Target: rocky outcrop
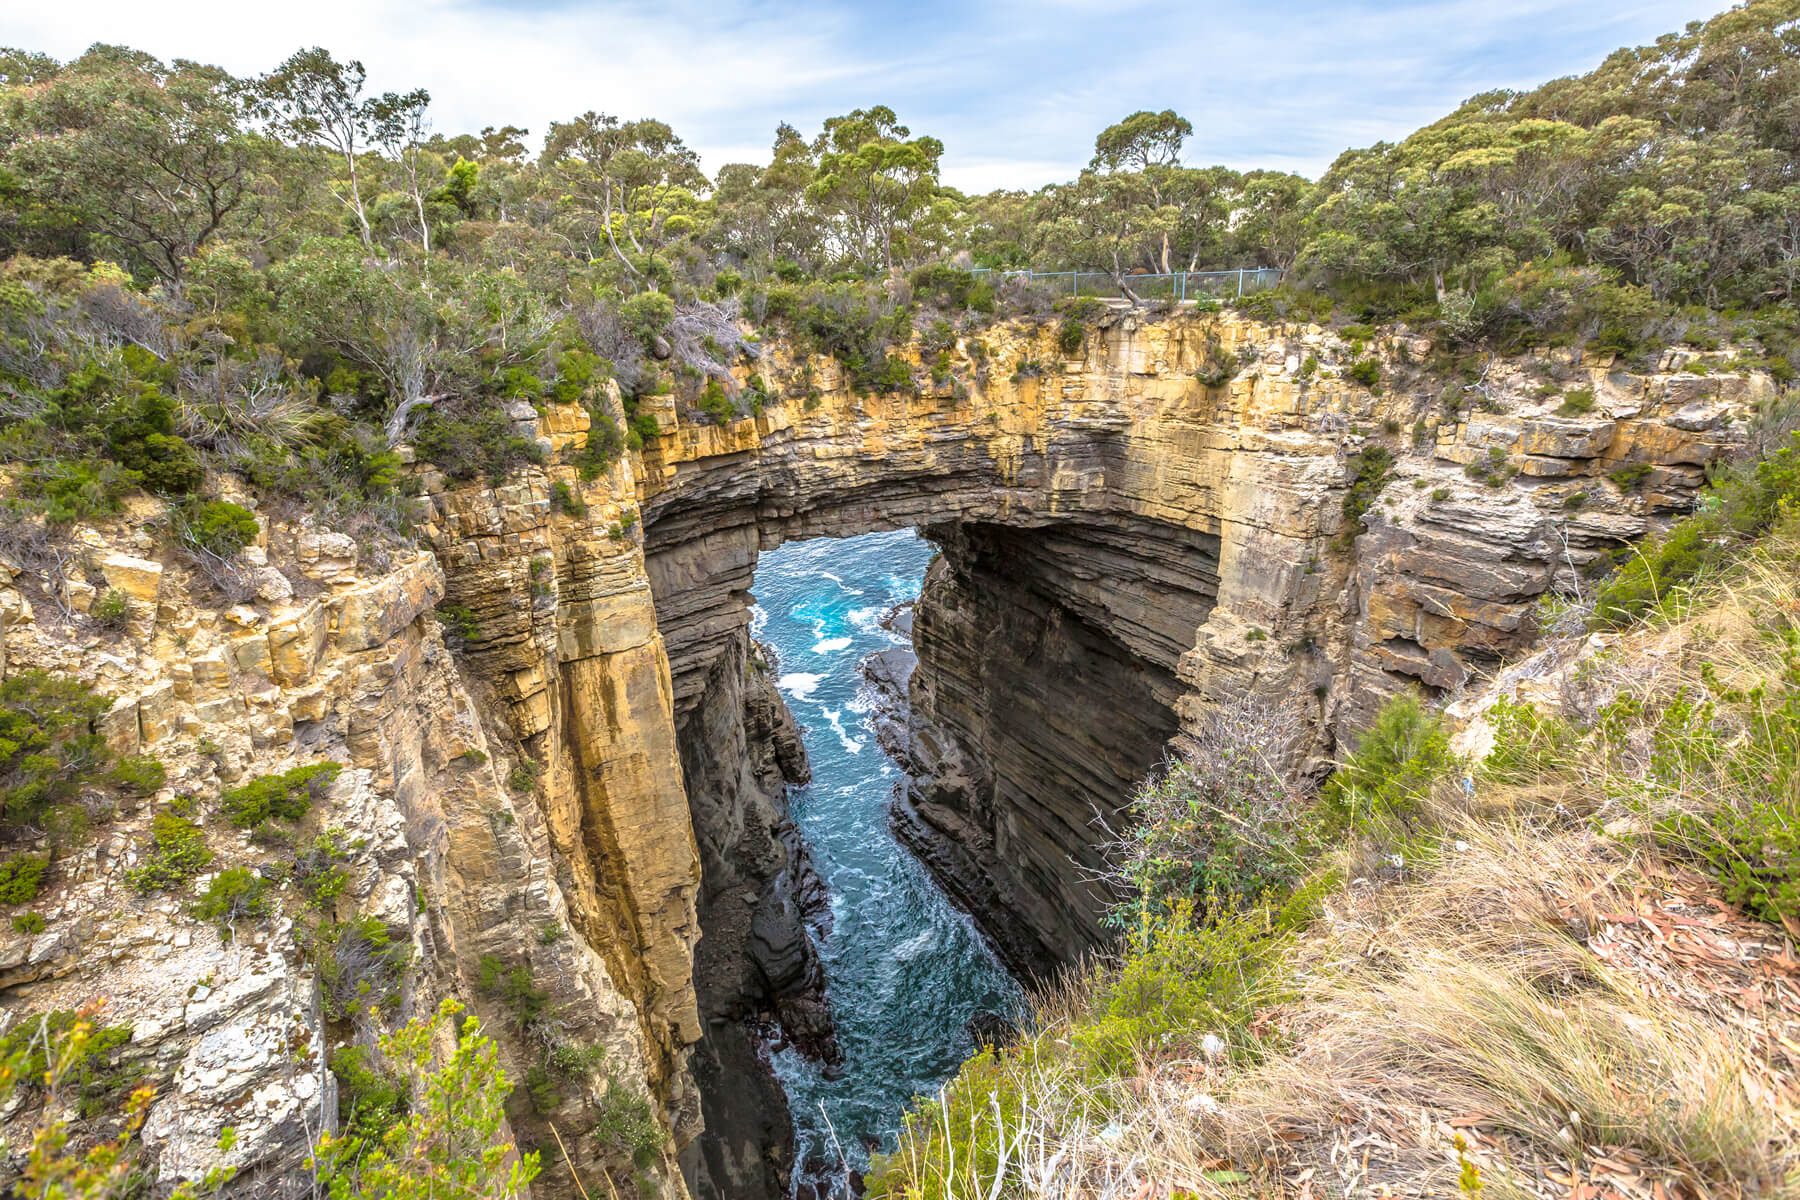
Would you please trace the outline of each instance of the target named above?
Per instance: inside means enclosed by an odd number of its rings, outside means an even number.
[[[512,1101],[511,1133],[548,1153],[538,1192],[564,1198],[605,1172],[668,1196],[775,1197],[789,1182],[788,1116],[765,1062],[770,1041],[790,1041],[829,1063],[835,1051],[810,933],[824,916],[782,793],[806,774],[797,736],[748,631],[756,554],[787,539],[919,526],[942,548],[917,611],[909,719],[896,734],[914,778],[894,812],[901,830],[1019,970],[1042,972],[1099,943],[1096,824],[1211,705],[1254,694],[1305,707],[1315,766],[1398,689],[1448,693],[1531,642],[1539,597],[1576,588],[1607,554],[1691,503],[1705,466],[1734,442],[1733,415],[1771,387],[1758,375],[1683,372],[1680,354],[1643,373],[1549,351],[1490,364],[1477,383],[1452,383],[1417,366],[1429,345],[1389,338],[1381,392],[1346,378],[1352,348],[1317,326],[1272,327],[1224,315],[1112,315],[1088,327],[1080,354],[1061,359],[1050,328],[1015,321],[966,337],[906,395],[855,396],[829,361],[799,362],[776,346],[756,368],[797,397],[725,426],[687,423],[651,403],[663,434],[592,481],[562,460],[586,439],[587,413],[572,405],[511,414],[548,460],[499,484],[451,482],[422,466],[422,544],[375,563],[341,533],[274,521],[241,561],[253,602],[208,608],[186,564],[156,540],[154,504],[81,534],[88,551],[59,579],[0,562],[0,672],[26,663],[77,674],[119,698],[102,729],[117,750],[153,752],[170,766],[169,787],[103,826],[97,841],[57,862],[36,933],[0,931],[1,1022],[103,996],[130,1000],[131,1062],[162,1087],[145,1129],[151,1167],[166,1181],[208,1161],[220,1127],[233,1123],[246,1179],[291,1177],[336,1104],[325,1052],[351,1034],[322,1011],[316,968],[294,949],[291,888],[275,921],[226,943],[170,897],[140,901],[125,884],[152,812],[300,762],[340,761],[346,768],[311,823],[341,827],[357,849],[338,917],[371,912],[414,947],[402,1014],[458,995],[487,1020],[516,1079],[545,1062],[546,1037],[605,1063]],[[647,1099],[668,1139],[656,1162],[631,1165],[587,1135],[613,1086]],[[526,1031],[479,980],[488,957],[545,990],[547,1019]],[[130,598],[126,629],[103,637],[78,617],[105,586]],[[268,852],[209,827],[219,865],[272,866]],[[1346,530],[1343,500],[1361,464],[1366,511]],[[0,1113],[15,1149],[24,1125]],[[1547,393],[1590,388],[1580,404]]]
[[[1049,328],[1010,323],[957,343],[950,372],[918,370],[918,394],[855,396],[829,360],[800,364],[774,350],[756,368],[770,380],[808,379],[813,395],[724,426],[679,424],[663,410],[664,435],[645,450],[642,486],[647,561],[680,711],[700,703],[721,663],[737,659],[757,551],[790,539],[920,526],[945,549],[920,609],[912,728],[917,782],[896,813],[903,829],[1017,967],[1039,971],[1098,940],[1093,826],[1210,705],[1253,693],[1304,706],[1316,735],[1307,750],[1318,765],[1392,693],[1415,686],[1437,695],[1530,642],[1538,597],[1573,584],[1605,554],[1690,503],[1704,465],[1733,444],[1732,415],[1772,386],[1760,375],[1682,373],[1679,353],[1643,374],[1557,350],[1491,363],[1476,386],[1422,368],[1430,343],[1402,337],[1357,350],[1319,326],[1270,326],[1225,314],[1150,318],[1116,312],[1088,329],[1079,356],[1059,359]],[[1364,531],[1344,529],[1343,498],[1369,448],[1392,461],[1370,484]],[[1380,390],[1347,378],[1353,353],[1384,363]],[[1565,405],[1561,392],[1591,389],[1591,403]]]

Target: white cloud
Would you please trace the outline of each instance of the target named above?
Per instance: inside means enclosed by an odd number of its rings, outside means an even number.
[[[1650,0],[1635,6],[1604,6],[1573,0],[1270,4],[1263,0],[1216,0],[1208,5],[1151,5],[1145,0],[995,0],[986,4],[930,0],[904,7],[820,0],[795,5],[756,0],[627,5],[616,0],[488,0],[315,0],[311,3],[246,5],[240,0],[77,0],[26,5],[0,20],[0,41],[69,58],[97,39],[216,63],[243,75],[265,71],[300,46],[317,44],[366,63],[375,90],[427,87],[433,94],[435,127],[453,133],[509,122],[533,129],[590,109],[665,119],[700,152],[707,168],[765,157],[777,121],[788,120],[809,134],[830,114],[887,102],[914,128],[946,142],[945,179],[964,189],[1029,188],[1068,177],[1087,160],[1096,131],[1134,109],[1174,107],[1195,123],[1190,160],[1319,172],[1343,147],[1403,136],[1474,92],[1586,69],[1617,45],[1646,41],[1723,7],[1721,0]]]

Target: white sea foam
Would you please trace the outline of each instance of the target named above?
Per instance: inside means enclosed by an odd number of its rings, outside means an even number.
[[[823,678],[823,675],[797,672],[782,675],[777,682],[777,687],[797,700],[810,700],[814,691]]]
[[[812,647],[812,651],[816,654],[833,654],[843,650],[850,646],[852,639],[848,637],[837,637],[821,640]]]
[[[865,745],[864,740],[850,737],[841,723],[841,711],[836,709],[825,709],[824,714],[829,724],[838,737],[846,752],[852,755],[859,754]]]

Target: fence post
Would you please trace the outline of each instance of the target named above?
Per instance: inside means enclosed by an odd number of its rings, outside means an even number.
[[[1072,283],[1072,296],[1078,296],[1079,292],[1079,275],[1078,271],[1071,271]]]
[[[1237,272],[1237,296],[1241,299],[1243,292],[1243,269],[1239,268]]]
[[[1179,302],[1184,303],[1186,298],[1185,294],[1186,272],[1179,272],[1180,290]]]

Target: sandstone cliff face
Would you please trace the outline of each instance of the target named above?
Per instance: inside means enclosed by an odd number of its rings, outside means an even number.
[[[108,527],[80,531],[93,570],[132,596],[134,617],[124,634],[105,639],[62,617],[51,591],[84,605],[94,590],[80,572],[65,582],[7,572],[0,596],[7,664],[46,667],[81,677],[118,699],[105,725],[115,750],[156,755],[169,769],[168,787],[102,828],[99,841],[59,860],[37,905],[47,928],[29,937],[0,926],[1,1024],[105,997],[107,1021],[133,1027],[127,1060],[159,1089],[143,1131],[150,1169],[167,1181],[222,1164],[214,1145],[225,1124],[239,1132],[226,1162],[249,1178],[304,1189],[309,1138],[336,1122],[336,1082],[325,1061],[330,1046],[371,1036],[365,1019],[329,1020],[322,1010],[317,972],[292,936],[301,901],[290,885],[278,891],[279,917],[226,942],[173,895],[141,900],[126,883],[151,816],[190,794],[204,814],[223,787],[305,762],[340,761],[345,769],[299,832],[339,829],[351,850],[352,881],[331,915],[373,914],[413,948],[412,966],[392,1021],[433,1009],[439,996],[459,996],[484,1019],[515,1082],[545,1058],[545,1039],[592,1051],[603,1068],[559,1081],[553,1110],[539,1113],[520,1088],[509,1105],[514,1137],[547,1153],[538,1192],[563,1197],[621,1163],[587,1134],[611,1086],[646,1098],[676,1138],[692,1138],[699,1121],[684,1048],[699,1035],[690,974],[697,867],[676,758],[669,683],[636,544],[594,532],[635,502],[628,466],[588,489],[595,528],[552,539],[547,478],[537,474],[508,489],[432,490],[427,550],[386,563],[361,562],[355,541],[328,531],[265,522],[264,545],[245,552],[261,588],[254,602],[217,611],[176,557],[157,558],[153,504]],[[527,968],[545,995],[545,1020],[527,1031],[477,982],[484,955]],[[432,614],[448,585],[454,594],[507,607],[480,625],[470,656],[454,659]],[[272,872],[279,860],[235,831],[208,825],[216,869],[241,863]],[[684,1195],[671,1147],[642,1172],[665,1195]],[[10,1148],[17,1153],[34,1116],[28,1103],[0,1116]],[[533,787],[508,786],[523,745],[546,766]],[[555,563],[554,577],[530,564],[538,547]],[[563,1129],[567,1163],[548,1133],[549,1120]]]
[[[828,360],[809,364],[816,395],[725,426],[674,424],[644,454],[645,548],[681,712],[701,702],[720,663],[738,657],[756,551],[788,540],[918,525],[943,548],[918,614],[910,792],[896,809],[897,824],[1018,969],[1042,971],[1101,938],[1094,918],[1104,898],[1082,879],[1097,862],[1095,816],[1108,813],[1210,704],[1251,693],[1304,703],[1318,734],[1309,751],[1318,765],[1391,694],[1414,685],[1439,695],[1530,643],[1537,598],[1691,501],[1705,465],[1732,444],[1731,415],[1771,387],[1760,376],[1677,374],[1679,353],[1645,376],[1557,353],[1492,364],[1452,419],[1440,399],[1447,382],[1405,365],[1430,350],[1424,341],[1394,339],[1376,348],[1388,367],[1380,394],[1344,378],[1352,348],[1317,326],[1272,327],[1229,315],[1150,318],[1118,313],[1088,330],[1079,358],[1057,359],[1050,329],[1010,323],[958,344],[954,371],[914,396],[853,396]],[[1353,546],[1343,540],[1342,498],[1363,446],[1388,448],[1395,465]],[[1568,388],[1593,388],[1591,411],[1563,417],[1541,384],[1553,374]],[[799,366],[777,349],[757,369],[780,381]],[[1641,463],[1641,478],[1621,487],[1608,474]]]
[[[515,1095],[514,1134],[550,1152],[553,1121],[581,1177],[620,1167],[585,1131],[611,1086],[648,1098],[669,1144],[647,1179],[665,1194],[705,1196],[772,1196],[785,1190],[787,1114],[761,1060],[764,1038],[789,1038],[828,1060],[834,1051],[810,931],[808,867],[782,811],[782,789],[806,773],[797,737],[748,633],[755,556],[785,539],[919,526],[942,547],[918,610],[908,754],[913,781],[895,821],[1018,969],[1042,972],[1098,941],[1094,814],[1107,812],[1210,705],[1254,692],[1306,705],[1317,763],[1398,688],[1446,692],[1530,643],[1536,599],[1691,501],[1705,465],[1733,442],[1732,414],[1770,386],[1756,376],[1618,372],[1599,362],[1495,362],[1463,417],[1446,419],[1436,382],[1400,364],[1424,346],[1388,342],[1382,395],[1340,377],[1351,351],[1326,331],[1209,317],[1115,316],[1089,329],[1079,358],[1056,360],[1049,329],[1007,324],[957,348],[955,375],[908,397],[854,397],[824,360],[810,364],[818,394],[718,428],[658,413],[664,434],[592,483],[557,464],[495,485],[453,486],[425,467],[423,548],[372,564],[347,537],[275,522],[244,563],[260,590],[254,603],[224,609],[197,602],[184,566],[158,553],[152,505],[81,535],[92,550],[64,581],[0,571],[1,669],[24,663],[78,674],[120,699],[106,725],[116,747],[154,753],[171,767],[168,789],[104,827],[100,841],[58,863],[35,936],[0,929],[1,1021],[106,995],[131,1012],[133,1060],[162,1087],[145,1139],[164,1179],[210,1164],[219,1127],[239,1127],[234,1163],[271,1178],[291,1175],[336,1105],[324,1051],[348,1032],[324,1018],[313,968],[294,948],[290,894],[279,920],[227,944],[170,897],[141,902],[124,884],[152,812],[191,792],[205,808],[224,786],[305,761],[347,765],[315,822],[360,843],[342,912],[374,912],[415,946],[404,1011],[456,994],[489,1020],[516,1079],[543,1057],[542,1030],[522,1031],[477,983],[484,955],[528,970],[547,994],[556,1038],[600,1049],[606,1070],[562,1083],[545,1113]],[[1395,459],[1359,537],[1341,538],[1352,451],[1379,442]],[[135,597],[131,628],[107,639],[60,617],[50,590],[80,609],[103,585]],[[517,420],[555,459],[585,439],[585,413],[556,407]],[[1567,418],[1535,391],[1545,369],[1595,393],[1592,412]],[[219,865],[268,863],[266,852],[213,828]],[[574,1195],[572,1171],[552,1152],[538,1191]],[[758,368],[778,381],[800,365],[777,348]],[[29,1113],[0,1114],[15,1147]],[[439,602],[458,610],[449,633],[431,615]],[[1642,465],[1627,487],[1607,477],[1622,465]]]

